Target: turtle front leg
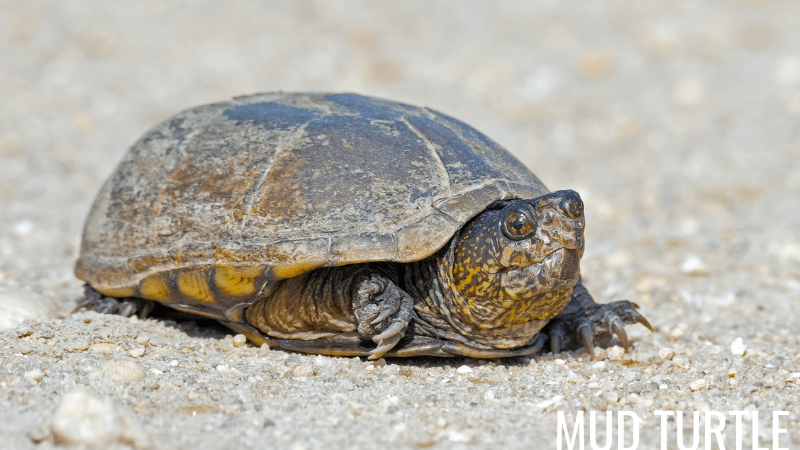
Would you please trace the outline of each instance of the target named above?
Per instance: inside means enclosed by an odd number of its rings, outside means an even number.
[[[640,307],[635,303],[628,301],[619,301],[606,304],[597,304],[579,280],[574,289],[570,300],[564,310],[551,320],[542,331],[549,336],[551,352],[557,353],[563,348],[573,348],[582,345],[593,359],[595,342],[607,342],[615,335],[627,352],[630,345],[623,325],[639,323],[653,331],[652,325],[636,310]]]
[[[407,327],[412,318],[414,299],[399,287],[389,278],[382,274],[372,273],[359,282],[353,297],[353,310],[358,322],[358,331],[360,335],[370,338],[379,345],[371,351],[368,359],[378,359],[394,347],[403,337]]]

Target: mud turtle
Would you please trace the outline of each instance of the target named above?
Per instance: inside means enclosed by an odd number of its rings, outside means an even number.
[[[595,338],[617,337],[627,347],[624,323],[649,325],[632,302],[622,301],[599,306],[580,283],[579,260],[584,250],[584,206],[578,194],[570,190],[550,192],[528,169],[504,149],[465,123],[433,110],[352,94],[267,93],[241,97],[180,112],[151,129],[132,147],[99,194],[87,219],[75,275],[88,283],[83,307],[107,313],[146,315],[154,301],[176,309],[214,318],[260,345],[331,355],[504,357],[537,353],[548,341],[551,351],[583,344],[591,354]]]

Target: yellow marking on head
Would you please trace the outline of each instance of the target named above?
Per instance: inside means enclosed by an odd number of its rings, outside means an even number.
[[[199,270],[189,270],[178,274],[177,282],[178,290],[185,295],[200,301],[209,303],[214,301],[215,299],[214,295],[209,286],[206,278],[205,271]]]
[[[136,291],[134,287],[115,287],[117,288],[97,289],[98,292],[106,296],[119,298],[132,297],[136,297]]]
[[[472,282],[473,275],[474,276],[482,269],[478,268],[470,268],[458,267],[459,271],[467,271],[467,277],[461,281],[456,285],[456,289],[460,291],[464,289],[468,285]]]
[[[302,264],[275,266],[272,270],[272,275],[277,279],[283,279],[292,278],[311,271],[323,265],[320,263],[307,263],[306,264]]]
[[[167,278],[166,273],[158,273],[145,278],[140,282],[139,289],[139,293],[142,298],[167,302],[171,300],[172,295]]]
[[[253,294],[256,289],[254,279],[262,274],[263,268],[260,266],[249,266],[236,268],[225,266],[215,266],[214,283],[220,290],[228,294],[238,296],[244,296]]]

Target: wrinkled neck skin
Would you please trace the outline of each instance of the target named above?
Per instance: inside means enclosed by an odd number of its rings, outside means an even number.
[[[583,214],[576,218],[566,217],[550,200],[543,202],[538,199],[516,201],[529,203],[522,206],[535,217],[535,227],[524,240],[509,239],[501,227],[509,208],[485,211],[464,227],[445,249],[436,255],[435,284],[428,297],[416,310],[423,322],[429,319],[430,324],[441,337],[453,338],[453,331],[473,342],[496,348],[513,348],[527,344],[545,324],[565,307],[580,274],[579,260],[583,252]],[[437,322],[435,316],[445,319]]]

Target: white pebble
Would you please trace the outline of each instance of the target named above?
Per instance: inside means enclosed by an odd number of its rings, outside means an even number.
[[[591,368],[594,369],[601,370],[605,368],[605,362],[603,361],[597,361],[591,365]]]
[[[179,364],[180,363],[176,360],[173,360],[168,364],[172,367],[177,367]]]
[[[698,256],[693,254],[689,254],[684,260],[681,265],[681,271],[687,275],[696,276],[704,276],[709,274],[709,271],[707,267],[705,262]]]
[[[128,353],[131,357],[136,358],[143,356],[146,350],[142,347],[138,347],[140,348],[133,349],[128,352]]]
[[[45,376],[44,372],[40,369],[34,369],[24,373],[23,376],[28,379],[38,382],[42,380]]]
[[[293,370],[293,377],[305,377],[313,375],[314,373],[313,367],[309,365],[297,365]]]
[[[672,360],[675,354],[674,350],[672,348],[664,347],[659,350],[659,354],[658,354],[661,359],[668,360]]]
[[[747,350],[747,346],[743,342],[743,337],[738,337],[730,344],[730,348],[733,356],[743,356]]]
[[[220,364],[216,366],[215,369],[220,372],[224,372],[229,370],[229,368],[227,365],[223,364]]]
[[[401,436],[407,434],[409,430],[409,426],[404,423],[401,423],[393,427],[393,430],[394,434]]]
[[[115,406],[110,399],[92,394],[82,390],[74,390],[65,394],[57,408],[51,425],[54,438],[57,444],[71,444],[97,446],[107,446],[120,442],[137,446],[146,446],[146,439],[141,433],[141,429],[123,412]]]
[[[622,359],[625,353],[625,349],[620,346],[614,346],[607,349],[607,355],[609,359],[613,360],[617,360]]]
[[[117,345],[112,343],[94,343],[89,346],[89,351],[106,352],[113,352],[117,350]]]
[[[236,347],[241,347],[245,345],[247,340],[246,341],[246,337],[242,334],[238,334],[233,337],[233,345]]]
[[[145,381],[145,373],[136,362],[129,360],[112,360],[104,362],[99,370],[102,377],[125,384],[135,381]]]
[[[705,379],[698,379],[693,381],[692,381],[689,386],[692,391],[696,391],[704,388],[708,385]]]
[[[474,371],[469,366],[465,365],[461,365],[461,366],[457,368],[456,373],[461,374],[473,373]]]

